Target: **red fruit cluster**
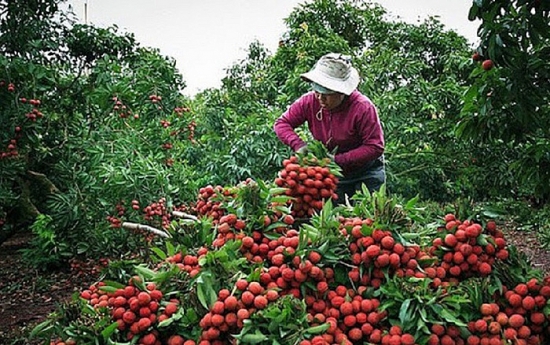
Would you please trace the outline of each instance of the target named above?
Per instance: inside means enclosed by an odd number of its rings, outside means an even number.
[[[111,227],[114,228],[120,228],[122,225],[122,221],[121,219],[114,216],[108,215],[107,217],[106,215],[106,220],[109,222]]]
[[[305,300],[308,307],[308,315],[312,325],[324,323],[329,323],[330,327],[322,336],[313,338],[310,342],[306,341],[302,344],[350,344],[366,342],[380,344],[387,330],[382,326],[382,320],[386,318],[387,313],[378,309],[381,302],[377,299],[364,298],[362,293],[366,290],[366,286],[360,286],[357,291],[342,285],[338,285],[334,290],[330,290],[321,296],[306,296]],[[410,335],[405,335],[404,339],[406,344]],[[399,339],[401,344],[401,334],[399,334]],[[388,340],[390,338],[385,338],[384,341]]]
[[[6,148],[6,151],[0,152],[0,159],[2,159],[12,157],[17,157],[19,154],[17,148],[17,140],[15,139],[11,139],[8,144]]]
[[[115,207],[115,212],[116,216],[110,215],[106,217],[107,221],[110,222],[110,226],[113,228],[120,228],[122,225],[122,221],[121,217],[125,216],[126,208],[124,205],[124,201],[122,201],[116,204]]]
[[[187,132],[187,139],[192,143],[196,143],[195,139],[193,138],[195,137],[196,123],[193,119],[187,125],[186,127],[181,129],[172,131],[170,132],[170,136],[174,136],[174,137],[180,134],[181,133]],[[171,124],[167,121],[161,120],[161,123],[165,128]]]
[[[149,100],[153,103],[157,103],[161,101],[162,100],[162,96],[153,94],[149,96]]]
[[[269,246],[270,240],[266,238],[261,230],[248,230],[247,221],[240,219],[234,214],[231,213],[221,216],[215,228],[217,235],[213,242],[213,247],[220,247],[230,240],[236,240],[241,241],[240,253],[250,262],[263,263],[268,256],[270,250]],[[285,215],[281,217],[283,225],[273,229],[276,232],[283,234],[288,230],[287,226],[294,224],[294,218],[290,215]],[[269,216],[265,215],[263,226],[267,226],[273,222],[278,221],[279,217],[278,215]]]
[[[168,211],[165,198],[161,198],[156,202],[154,202],[147,206],[143,209],[144,215],[144,219],[150,222],[154,221],[158,219],[160,226],[165,229],[169,227],[171,219],[171,215]]]
[[[275,288],[279,289],[281,295],[292,295],[298,298],[304,297],[300,288],[304,286],[306,282],[311,286],[315,286],[316,294],[323,295],[328,289],[328,284],[333,280],[334,272],[330,267],[322,267],[318,265],[323,257],[317,251],[310,251],[302,257],[295,254],[299,244],[298,230],[290,229],[287,233],[275,240],[271,240],[268,244],[269,248],[267,255],[267,262],[269,265],[266,272],[263,272],[260,277],[261,282],[269,288]]]
[[[492,271],[492,267],[496,259],[503,260],[508,259],[508,253],[503,233],[496,229],[496,224],[492,221],[488,222],[484,230],[480,224],[466,220],[462,222],[455,218],[453,214],[449,214],[445,216],[446,226],[439,228],[440,236],[433,240],[433,244],[429,251],[432,254],[437,256],[440,261],[439,266],[446,270],[446,281],[456,282],[474,276],[488,276]],[[480,244],[486,241],[484,245]]]
[[[244,236],[243,230],[245,229],[246,225],[246,220],[238,219],[236,215],[231,213],[231,214],[222,215],[218,220],[216,227],[217,236],[213,243],[214,247],[220,247],[224,245],[226,241],[238,239],[242,239]],[[237,238],[237,234],[239,234],[239,238]]]
[[[223,344],[220,339],[226,339],[231,334],[239,333],[243,326],[243,322],[250,317],[251,314],[266,307],[270,300],[276,300],[278,296],[277,290],[267,290],[258,282],[249,282],[245,279],[241,279],[236,282],[236,294],[232,294],[229,290],[223,289],[219,291],[217,300],[211,307],[208,313],[200,320],[199,325],[202,329],[201,338],[199,344]]]
[[[32,99],[28,100],[25,98],[21,98],[19,99],[21,103],[27,103],[33,106],[32,110],[25,115],[27,119],[28,119],[33,122],[34,122],[38,119],[36,118],[41,118],[43,117],[43,113],[38,110],[39,105],[40,107],[41,101],[37,99]]]
[[[30,112],[26,113],[26,118],[33,122],[36,122],[37,119],[43,117],[43,113],[38,110],[37,108],[33,108]]]
[[[472,60],[475,62],[481,63],[482,68],[487,71],[492,69],[494,66],[494,62],[490,59],[486,59],[478,52],[474,52],[472,55]]]
[[[330,199],[338,199],[335,192],[338,179],[330,170],[327,165],[330,162],[326,160],[319,161],[316,159],[307,160],[307,157],[300,160],[297,156],[293,156],[283,161],[283,169],[279,172],[279,176],[275,180],[275,184],[280,187],[287,188],[286,195],[293,197],[292,206],[292,215],[299,218],[310,216],[322,209],[325,200]]]
[[[132,115],[132,111],[118,99],[115,95],[112,99],[113,103],[113,111],[118,113],[119,117],[122,118],[126,118]],[[140,117],[136,114],[135,113],[134,118],[138,119]]]
[[[181,116],[183,113],[191,111],[190,110],[190,108],[186,107],[176,107],[175,109],[174,107],[174,112],[179,116]]]
[[[357,218],[345,218],[341,220],[341,230],[343,234],[350,237],[351,242],[349,246],[352,264],[356,266],[349,271],[349,276],[352,281],[359,282],[364,285],[370,284],[370,285],[378,288],[381,284],[386,272],[400,276],[412,276],[423,277],[426,275],[418,269],[420,267],[419,262],[431,262],[430,258],[415,245],[409,246],[405,246],[395,240],[391,232],[378,229],[373,229],[371,235],[363,235],[363,229],[371,229],[372,219],[363,219]],[[361,266],[369,269],[368,270],[360,269]],[[366,272],[360,276],[361,271]]]
[[[215,186],[209,185],[208,186],[200,188],[198,198],[195,206],[195,210],[196,214],[202,217],[208,217],[212,218],[215,224],[219,221],[220,217],[225,213],[225,209],[222,208],[220,198],[227,194],[227,190],[223,187],[219,185]]]
[[[21,136],[21,132],[22,128],[19,126],[14,126],[14,137],[7,143],[4,151],[0,151],[0,159],[15,157],[19,157],[19,153],[17,145],[18,144],[18,140]],[[35,123],[38,118],[43,118],[43,113],[37,110],[41,103],[41,101],[37,99],[27,99],[22,97],[18,99],[22,103],[29,104],[32,106],[32,110],[31,110],[25,114],[26,118],[31,121]]]
[[[218,185],[214,186],[208,185],[199,189],[197,200],[194,205],[190,208],[189,212],[196,215],[200,218],[211,218],[214,225],[221,224],[220,219],[225,215],[227,211],[224,206],[225,203],[233,201],[240,192],[245,189],[257,187],[257,182],[250,178],[248,178],[244,181],[240,182],[237,186],[231,187],[225,187]],[[264,227],[269,226],[272,222],[276,221],[282,216],[281,212],[271,209],[267,211],[274,216],[266,216],[264,222]],[[238,220],[236,230],[242,231],[238,223],[244,220]],[[233,221],[235,221],[234,216],[230,216]],[[228,224],[231,226],[234,224]]]
[[[147,283],[145,292],[140,290],[134,285],[134,278],[132,278],[128,285],[113,292],[108,292],[100,288],[105,285],[102,281],[93,285],[87,290],[81,291],[80,297],[86,300],[95,308],[106,308],[111,316],[112,320],[118,323],[118,330],[123,333],[128,341],[135,337],[139,337],[137,344],[148,345],[160,345],[161,341],[159,337],[159,332],[154,328],[157,323],[167,319],[177,312],[179,301],[173,300],[163,303],[163,293],[157,289],[155,283]],[[163,309],[161,303],[165,305]]]
[[[200,271],[199,260],[207,254],[208,250],[204,247],[203,247],[198,250],[197,255],[193,255],[189,254],[184,255],[181,253],[177,253],[172,256],[166,257],[165,261],[169,263],[174,264],[180,268],[181,270],[186,272],[192,277],[196,276]]]
[[[427,341],[427,345],[464,345],[465,343],[464,339],[461,338],[461,332],[459,327],[452,325],[447,324],[446,326],[439,324],[433,324],[430,328],[431,333]]]
[[[519,339],[525,339],[527,344],[543,344],[543,333],[547,332],[549,324],[549,316],[544,310],[550,297],[550,282],[546,281],[540,282],[534,277],[525,283],[521,283],[510,289],[504,288],[504,298],[499,304],[508,318],[508,325],[502,325],[506,327],[504,335],[510,337],[514,336]]]
[[[192,144],[196,143],[195,136],[196,126],[196,122],[193,120],[192,122],[191,120],[187,126],[188,135],[188,139]]]
[[[269,250],[269,246],[268,244],[270,240],[264,236],[262,232],[258,231],[253,231],[251,235],[246,235],[241,232],[236,235],[236,239],[241,241],[241,245],[240,250],[241,254],[250,262],[263,263],[267,257]]]
[[[483,318],[469,322],[468,329],[472,334],[467,338],[468,344],[497,343],[502,344],[502,341],[515,344],[534,345],[543,344],[543,332],[548,326],[548,320],[542,309],[546,303],[546,298],[538,294],[541,287],[536,279],[529,280],[530,288],[526,284],[522,283],[517,285],[513,290],[506,291],[505,296],[504,303],[485,303],[480,306],[480,312]],[[541,296],[536,303],[534,296]],[[511,306],[514,303],[515,307]]]
[[[138,200],[134,199],[131,201],[131,205],[132,209],[137,210],[141,209],[140,208],[140,204]]]

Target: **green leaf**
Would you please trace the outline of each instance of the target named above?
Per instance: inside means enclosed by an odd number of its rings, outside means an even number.
[[[258,344],[264,341],[268,340],[268,337],[260,332],[259,330],[256,330],[256,332],[252,334],[247,334],[235,336],[235,338],[239,339],[241,343],[246,344]]]
[[[153,278],[156,276],[156,272],[142,265],[140,265],[135,267],[135,270],[145,278],[147,278],[146,280]]]
[[[200,279],[197,280],[197,295],[202,305],[205,309],[209,309],[214,304],[217,299],[217,294],[213,287],[213,283],[211,278],[205,275],[201,275]]]
[[[474,5],[470,7],[468,15],[468,20],[473,21],[477,19],[478,11],[479,13],[479,7],[476,5]]]
[[[43,333],[47,333],[48,331],[54,327],[53,322],[53,320],[47,320],[45,321],[40,323],[36,326],[34,327],[30,333],[30,337],[31,339]]]
[[[165,260],[167,257],[166,253],[164,251],[157,247],[153,247],[149,249],[158,256],[157,257],[161,260]]]
[[[116,322],[113,323],[102,331],[101,334],[104,340],[106,340],[110,338],[112,334],[116,331],[118,327],[118,323]]]
[[[487,236],[483,234],[482,234],[477,237],[476,243],[481,246],[485,246],[489,243],[487,239]]]
[[[495,42],[498,46],[503,47],[504,45],[504,44],[501,37],[497,34],[495,37]]]
[[[117,289],[123,289],[126,285],[123,284],[119,282],[110,280],[104,280],[105,286],[102,287],[113,287]]]
[[[167,255],[171,256],[175,254],[175,248],[172,242],[168,241],[166,242],[166,246],[167,250],[166,251]]]
[[[269,188],[269,194],[272,195],[279,195],[284,194],[287,190],[288,188],[279,187]]]
[[[110,286],[102,286],[99,288],[102,292],[103,291],[110,293],[113,293],[117,291],[118,289],[114,287]]]
[[[282,195],[280,196],[275,196],[271,198],[271,201],[274,203],[283,203],[283,204],[287,202],[287,201],[291,199],[292,198],[288,196],[284,196]]]
[[[401,305],[399,313],[399,318],[400,322],[404,325],[409,323],[411,316],[409,311],[409,307],[411,303],[411,299],[406,299]]]
[[[468,325],[467,324],[461,320],[456,317],[454,313],[452,313],[446,309],[444,308],[443,308],[440,313],[439,315],[445,319],[446,321],[454,323],[455,325],[464,327]]]
[[[330,324],[329,323],[325,323],[320,325],[311,327],[306,329],[305,332],[309,334],[317,334],[325,332],[330,326]]]

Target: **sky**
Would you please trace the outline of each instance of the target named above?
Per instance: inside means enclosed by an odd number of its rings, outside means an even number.
[[[158,48],[161,54],[175,59],[176,65],[187,85],[183,93],[192,96],[205,88],[219,87],[227,69],[235,62],[246,58],[246,50],[251,42],[258,40],[273,54],[276,50],[279,39],[286,29],[284,20],[295,7],[308,0],[115,0],[68,0],[67,4],[71,5],[79,21],[101,27],[117,25],[121,32],[132,32],[141,46]],[[392,16],[411,23],[421,21],[429,16],[438,16],[445,27],[456,31],[473,43],[477,42],[476,34],[478,23],[468,21],[467,16],[471,1],[463,0],[379,0],[374,1],[385,7]]]

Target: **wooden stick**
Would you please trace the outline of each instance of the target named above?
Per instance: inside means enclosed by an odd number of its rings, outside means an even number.
[[[170,235],[162,230],[146,225],[135,223],[127,222],[123,222],[122,225],[123,228],[131,230],[146,231],[151,232],[159,236],[166,238],[171,237]]]
[[[173,215],[180,218],[184,218],[191,219],[191,220],[198,221],[198,218],[196,216],[192,215],[179,211],[173,211],[172,214]]]

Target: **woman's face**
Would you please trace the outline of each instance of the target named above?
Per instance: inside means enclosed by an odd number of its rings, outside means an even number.
[[[335,108],[341,104],[344,99],[345,95],[340,93],[323,94],[315,91],[315,95],[319,102],[321,106],[322,107],[328,110],[331,110]]]

